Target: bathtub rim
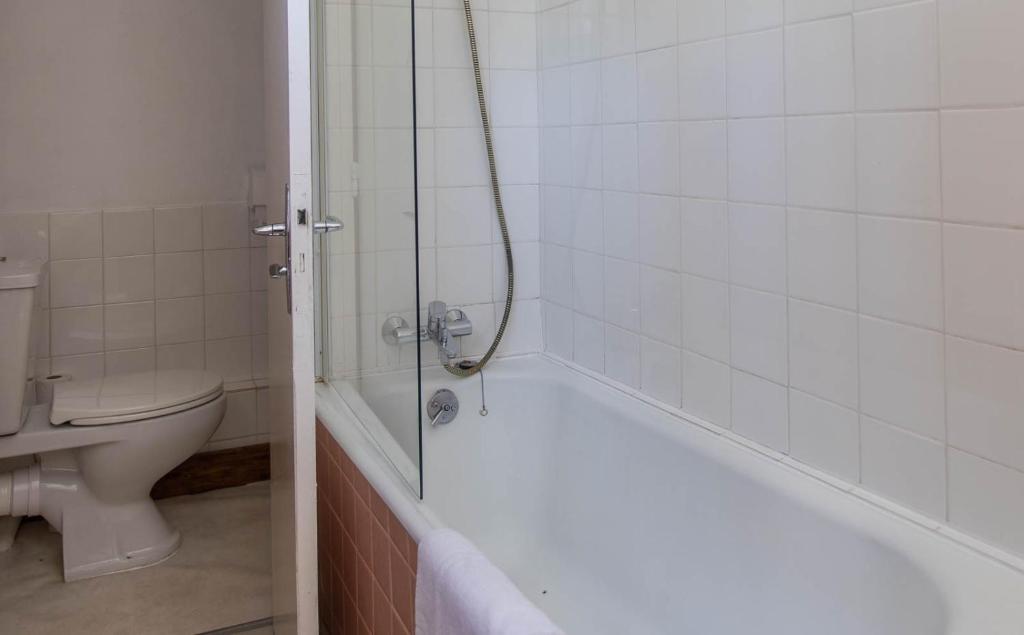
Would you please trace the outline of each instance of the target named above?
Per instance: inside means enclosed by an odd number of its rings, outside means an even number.
[[[608,394],[609,400],[624,395],[639,400],[675,420],[693,425],[670,430],[673,437],[696,433],[708,446],[711,457],[725,456],[731,465],[739,461],[747,474],[770,469],[769,488],[778,488],[777,482],[795,478],[793,489],[783,489],[779,495],[820,504],[819,509],[828,516],[855,514],[853,525],[903,553],[930,574],[940,574],[937,580],[950,612],[949,633],[973,633],[962,627],[978,626],[979,611],[971,609],[971,599],[983,598],[985,589],[998,590],[990,584],[997,579],[1012,579],[1012,593],[1024,588],[1024,559],[884,498],[715,425],[659,402],[633,389],[567,361],[544,353],[516,356],[519,360],[532,358],[554,365],[549,372],[559,375],[559,367],[567,371],[564,382],[593,381],[589,388],[600,390],[610,388],[621,395]],[[446,526],[426,503],[416,495],[395,469],[366,429],[333,387],[323,384],[317,386],[317,415],[386,502],[417,543],[430,529]],[[947,575],[955,560],[970,564],[970,571],[995,566],[994,577],[984,573],[980,579],[967,572],[957,580]],[[1007,618],[1024,621],[1024,607],[1009,608],[989,614],[1003,627]],[[931,536],[935,543],[908,547],[909,540],[916,536]],[[879,528],[892,522],[900,526],[900,530]],[[641,424],[662,425],[641,420]],[[991,602],[981,601],[982,609]]]

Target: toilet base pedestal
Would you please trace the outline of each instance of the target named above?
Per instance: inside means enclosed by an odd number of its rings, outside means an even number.
[[[73,452],[62,451],[43,455],[41,463],[13,472],[18,494],[14,504],[15,510],[26,515],[42,515],[51,526],[62,534],[64,579],[69,582],[153,565],[173,555],[181,544],[181,534],[168,523],[149,496],[142,493],[133,500],[124,497],[117,501],[99,500],[79,473]]]

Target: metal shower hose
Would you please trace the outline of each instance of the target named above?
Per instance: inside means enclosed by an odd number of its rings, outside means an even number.
[[[476,363],[466,366],[445,363],[444,368],[451,374],[462,377],[472,376],[483,369],[498,348],[509,320],[513,298],[514,282],[513,259],[506,219],[504,213],[493,145],[491,128],[484,91],[470,0],[463,0],[464,10],[475,79],[476,90],[488,161],[491,189],[501,232],[505,255],[507,271],[507,289],[503,317],[488,351]]]

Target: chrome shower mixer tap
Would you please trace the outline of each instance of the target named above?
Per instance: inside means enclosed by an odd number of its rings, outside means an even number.
[[[460,356],[461,352],[460,338],[470,335],[472,331],[472,324],[463,311],[459,309],[448,310],[445,302],[439,301],[433,301],[428,305],[427,328],[427,337],[438,345],[438,357],[442,364]]]

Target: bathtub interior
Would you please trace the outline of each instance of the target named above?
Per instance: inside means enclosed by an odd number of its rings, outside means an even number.
[[[921,635],[948,632],[948,612],[944,595],[927,572],[891,546],[767,485],[695,439],[714,435],[643,402],[566,375],[570,371],[540,356],[501,361],[486,375],[488,416],[479,415],[480,389],[478,378],[456,379],[425,371],[424,395],[442,386],[455,390],[463,407],[454,423],[424,429],[424,501],[440,520],[467,535],[568,633],[808,633]],[[389,389],[364,384],[361,395],[385,426],[401,438],[402,427],[390,421]],[[371,379],[382,384],[416,380],[409,373]],[[412,442],[403,436],[396,444],[405,449]]]

